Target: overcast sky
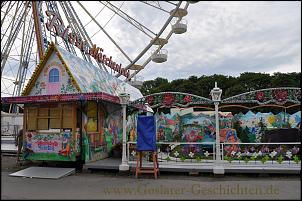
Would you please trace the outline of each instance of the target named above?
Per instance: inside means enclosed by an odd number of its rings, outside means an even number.
[[[142,76],[145,81],[161,77],[166,78],[170,81],[175,79],[186,78],[193,75],[197,76],[219,74],[237,76],[244,72],[260,72],[265,73],[284,72],[301,72],[301,2],[275,1],[265,2],[253,1],[249,2],[231,1],[222,2],[208,1],[201,1],[194,4],[189,4],[188,13],[184,18],[187,22],[187,32],[183,34],[173,34],[164,48],[168,51],[168,60],[160,64],[151,61],[138,75]],[[127,54],[132,60],[150,43],[151,38],[140,32],[129,23],[105,7],[99,2],[80,1],[88,11]],[[137,1],[129,1],[110,2],[156,33],[157,34],[169,16],[169,12],[164,12]],[[83,10],[77,2],[73,1],[72,3],[93,43],[102,48],[106,54],[112,56],[113,60],[119,63],[124,67],[130,63],[126,58],[99,28]],[[137,64],[142,64],[151,54],[155,47],[151,47]],[[162,7],[169,11],[174,8],[170,3],[160,2]],[[165,37],[171,29],[170,23],[160,37]],[[47,17],[44,18],[44,26],[47,21]],[[35,65],[28,72],[33,72]],[[65,20],[65,26],[70,23]],[[3,72],[10,73],[8,69]],[[7,78],[12,76],[7,73]],[[61,8],[60,13],[64,15]],[[27,79],[32,75],[28,74]],[[119,77],[124,80],[123,76]]]
[[[271,2],[212,2],[202,1],[188,6],[188,15],[183,19],[186,19],[188,28],[186,33],[182,34],[173,34],[168,43],[164,48],[168,50],[168,58],[167,62],[159,64],[151,62],[138,75],[143,76],[145,81],[159,77],[167,78],[170,81],[175,79],[186,78],[193,75],[197,76],[219,74],[237,76],[244,72],[257,72],[268,73],[281,72],[285,73],[290,72],[301,72],[301,2],[279,2],[275,1]],[[149,40],[142,36],[133,34],[130,30],[126,31],[130,25],[121,20],[115,20],[107,28],[119,27],[113,32],[113,36],[122,40],[118,43],[129,52],[129,55],[136,56],[136,49],[142,49]],[[128,6],[123,5],[123,8],[130,14],[136,15],[137,19],[144,18],[145,23],[155,26],[160,23],[155,12],[147,8],[141,7],[136,3],[129,3]],[[135,35],[137,42],[133,43],[133,35]],[[122,53],[117,53],[116,57],[120,57]],[[112,51],[109,46],[106,46],[107,50]],[[172,28],[168,25],[167,29],[168,31]]]
[[[218,74],[237,76],[244,72],[260,72],[264,73],[285,72],[301,72],[301,2],[206,2],[202,1],[195,4],[191,4],[188,9],[188,14],[185,18],[188,22],[188,28],[187,32],[181,35],[173,35],[165,48],[169,50],[168,61],[162,64],[158,64],[150,62],[147,68],[140,73],[146,80],[153,79],[157,77],[165,77],[171,80],[181,78],[187,78],[192,75],[197,75],[195,76]]]

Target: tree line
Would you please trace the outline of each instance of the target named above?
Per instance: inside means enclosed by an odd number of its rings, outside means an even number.
[[[153,80],[144,81],[141,91],[144,96],[149,95],[155,93],[171,91],[176,92],[180,92],[193,94],[211,99],[210,95],[210,91],[214,88],[216,81],[218,86],[218,87],[222,89],[222,97],[225,98],[229,97],[243,93],[255,90],[268,88],[289,87],[300,87],[301,72],[283,73],[277,72],[272,75],[265,73],[244,72],[237,77],[214,74],[209,76],[203,75],[199,77],[195,76],[191,76],[186,79],[179,79],[173,80],[169,82],[166,78],[158,77]]]

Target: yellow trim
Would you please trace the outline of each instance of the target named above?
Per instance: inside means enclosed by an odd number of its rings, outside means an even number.
[[[28,83],[24,89],[22,93],[22,96],[27,96],[33,87],[33,86],[37,80],[37,79],[45,65],[48,59],[52,53],[54,49],[54,43],[51,43],[49,47],[46,51],[43,57],[40,61],[38,65],[36,67]]]
[[[37,66],[30,79],[28,83],[24,89],[22,93],[22,96],[27,96],[32,89],[38,78],[45,66],[49,58],[53,52],[56,52],[59,59],[65,68],[67,72],[71,79],[71,81],[74,87],[80,92],[82,92],[82,91],[73,76],[65,62],[58,49],[56,48],[54,43],[52,42],[49,46],[44,55],[43,58]]]

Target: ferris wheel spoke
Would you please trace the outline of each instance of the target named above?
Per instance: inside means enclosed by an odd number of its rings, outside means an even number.
[[[130,75],[126,80],[130,80],[132,78],[138,73],[142,70],[143,70],[146,65],[152,60],[151,57],[152,59],[152,54],[137,71],[136,69],[135,72]],[[163,46],[165,44],[160,44],[162,45],[159,45],[157,49],[153,52],[153,54],[157,54]],[[170,30],[170,31],[166,37],[165,40],[168,41],[172,35],[173,34],[173,30]],[[177,23],[181,21],[182,19],[182,17],[179,17],[176,22]],[[185,9],[187,9],[189,5],[189,3],[187,3],[184,8]]]
[[[75,25],[76,23],[77,28],[81,34],[81,35],[84,39],[84,40],[88,42],[88,46],[89,48],[93,46],[91,39],[87,33],[80,19],[74,9],[71,3],[69,2],[64,2],[67,4],[65,5],[69,13],[70,13],[74,20]],[[96,62],[99,67],[104,69],[107,73],[108,71],[104,64],[99,62]],[[83,55],[83,57],[87,57],[88,61],[91,63],[93,63],[91,59],[90,55],[88,55],[84,53],[82,53]]]
[[[116,42],[116,41],[112,39],[112,38],[102,27],[93,17],[82,4],[78,1],[77,2],[83,9],[91,18],[99,27],[111,41],[121,52],[130,62],[132,61],[129,57]]]
[[[166,2],[171,4],[175,6],[176,6],[178,5],[170,1],[166,1]]]
[[[102,6],[104,7],[93,17],[96,18],[106,7],[106,5]],[[93,20],[92,19],[84,25],[84,28],[92,22]]]
[[[54,1],[48,2],[46,1],[47,6],[49,10],[56,12],[61,19],[61,16],[56,2]],[[63,40],[63,42],[65,46],[66,49],[70,52],[77,56],[77,54],[74,47],[75,46],[69,45],[69,43]],[[54,35],[55,41],[57,41],[57,37],[58,36]]]
[[[114,13],[110,18],[104,25],[103,28],[107,27],[106,26],[113,18],[117,13],[115,11]],[[98,33],[102,30],[100,28],[98,31],[94,33],[91,37],[92,38]],[[120,6],[119,9],[121,9],[122,5],[123,7],[124,2],[123,0],[123,2]],[[106,6],[107,5],[104,5],[104,9]],[[108,5],[108,2],[107,3]]]
[[[156,34],[148,28],[136,20],[135,19],[124,12],[109,2],[108,1],[108,5],[105,7],[107,7],[115,13],[119,15],[122,18],[132,25],[140,31],[147,35],[148,37],[152,38],[154,37],[150,35],[150,33],[155,36]],[[100,4],[101,2],[104,6],[104,3],[100,1]],[[148,31],[149,33],[146,32]]]
[[[113,18],[117,13],[114,12],[114,13],[110,18],[105,24],[103,27],[104,29],[106,26]],[[120,5],[118,9],[120,10],[122,6],[123,6],[125,1],[123,1],[121,5]],[[107,3],[106,5],[104,5],[106,8]]]
[[[124,69],[129,70],[130,74],[125,81],[129,81],[133,76],[135,82],[138,74],[147,66],[150,61],[155,61],[150,57],[157,53],[167,42],[173,33],[172,31],[166,32],[168,25],[171,24],[173,30],[172,18],[180,16],[174,15],[178,8],[182,5],[182,1],[161,2],[157,1],[152,2],[150,1],[137,2],[138,7],[130,2],[128,7],[126,0],[119,3],[107,1],[97,2],[90,5],[79,1],[75,2],[40,1],[33,4],[27,1],[19,2],[17,1],[7,2],[1,4],[1,72],[2,94],[9,94],[13,96],[19,96],[24,86],[29,80],[39,62],[38,52],[38,48],[44,45],[45,49],[51,41],[73,54],[101,68],[119,78],[119,73],[104,64],[83,51],[77,48],[59,35],[55,30],[48,30],[46,26],[50,19],[46,16],[45,11],[48,10],[56,13],[62,21],[62,29],[68,25],[73,33],[77,34],[79,38],[86,42],[86,48],[91,48],[99,44],[91,42],[93,39],[100,43],[116,50],[120,61],[115,62],[122,63],[126,61]],[[127,29],[120,29],[126,33],[121,38],[120,35],[115,36],[117,28],[115,27],[121,20]],[[154,23],[141,15],[142,9],[147,9],[158,22]],[[129,44],[124,43],[129,40],[138,45],[134,48],[129,47]],[[155,45],[157,48],[150,55],[149,49]],[[34,12],[28,13],[32,8]],[[141,65],[135,63],[140,61]],[[36,23],[40,28],[35,27]],[[132,31],[139,35],[134,35]],[[95,9],[98,5],[99,9]],[[167,37],[165,33],[169,33]],[[98,40],[102,37],[102,41]]]
[[[15,77],[16,77],[16,73],[14,69],[12,67],[10,63],[8,61],[7,66],[8,64],[8,68],[6,68],[5,74]]]
[[[74,17],[70,11],[69,11],[67,6],[66,6],[65,2],[59,2],[60,5],[63,10],[64,13],[69,24],[69,27],[70,25],[72,31],[77,33],[81,34],[81,31],[79,29],[75,20],[71,21],[71,19],[74,19]],[[82,57],[83,55],[84,60],[88,61],[88,59],[84,53],[82,52],[81,51]]]
[[[6,13],[5,11],[4,14],[1,20],[1,28],[2,26],[4,21],[6,17],[7,14],[8,16],[8,14],[13,7],[16,2],[13,2],[13,5],[11,6],[12,1],[10,1],[8,6],[7,7]],[[1,8],[2,10],[2,7]],[[2,14],[2,11],[1,12]]]
[[[30,57],[31,51],[32,53],[32,48],[31,48],[33,43],[34,37],[33,31],[29,31],[34,29],[33,28],[33,25],[34,27],[33,20],[31,21],[30,22],[29,27],[31,27],[31,29],[28,29],[26,33],[27,34],[23,33],[24,39],[22,42],[22,49],[21,47],[22,52],[21,52],[19,68],[18,73],[16,80],[16,90],[14,90],[13,94],[17,95],[18,97],[21,93],[22,88],[23,89],[25,81],[26,75],[25,77],[28,68]],[[24,26],[24,33],[25,31],[25,24]]]
[[[10,29],[13,30],[16,18],[16,16],[20,16],[16,13],[20,12],[21,14],[23,11],[24,6],[21,10],[22,4],[21,4],[19,8],[19,3],[21,2],[18,2],[16,7],[15,12],[12,16],[12,20],[11,20],[9,25],[7,26],[12,28]],[[7,29],[4,33],[5,36],[6,34],[9,29]]]
[[[164,31],[169,24],[173,17],[173,14],[175,14],[177,10],[180,6],[181,5],[181,1],[177,4],[176,8],[169,17],[166,22],[163,26],[159,32],[153,40],[153,41],[157,40]],[[128,65],[128,66],[124,68],[127,69],[128,69],[138,61],[153,44],[151,41],[144,50],[129,64]],[[122,74],[119,73],[115,76],[118,77]]]
[[[14,26],[12,26],[11,32],[7,41],[7,42],[4,46],[4,54],[5,56],[3,60],[2,58],[1,65],[1,74],[2,72],[4,67],[7,60],[6,54],[7,56],[10,52],[12,47],[12,45],[16,39],[18,33],[21,28],[23,20],[22,19],[28,14],[29,8],[28,10],[28,5],[29,3],[27,2],[24,7],[25,10],[24,11],[21,15],[18,15],[17,20],[16,26],[13,30]],[[25,24],[25,19],[24,22]]]
[[[11,87],[7,87],[8,82],[5,82],[5,80],[13,81],[9,79],[2,78],[1,83],[2,87],[1,85],[1,93],[8,95],[12,95],[13,94],[9,93],[10,91],[9,88]]]
[[[75,11],[73,7],[70,2],[64,2],[65,4],[66,9],[69,14],[72,18],[76,28],[78,32],[84,40],[88,42],[88,44],[87,44],[89,48],[92,47],[92,43],[91,40],[88,35],[83,26],[81,21]],[[93,63],[89,54],[85,54],[84,52],[81,52],[84,58],[86,58],[87,61],[89,61],[89,63]],[[98,65],[101,67],[99,63]],[[107,70],[106,67],[105,70]]]
[[[162,8],[161,7],[158,1],[157,4],[158,5],[154,5],[150,3],[147,1],[140,1],[143,3],[150,6],[160,10],[164,12],[168,13],[170,12]]]

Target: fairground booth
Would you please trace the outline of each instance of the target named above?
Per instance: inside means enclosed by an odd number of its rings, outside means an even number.
[[[59,161],[84,161],[82,162],[95,161],[107,157],[113,146],[120,144],[122,140],[123,120],[123,115],[120,94],[130,94],[130,100],[135,100],[142,97],[141,92],[137,89],[113,76],[109,73],[83,60],[52,43],[44,55],[20,97],[8,97],[2,98],[2,103],[20,104],[24,104],[24,117],[23,128],[24,134],[23,159],[28,160]]]

